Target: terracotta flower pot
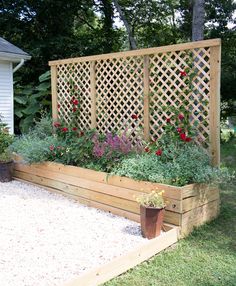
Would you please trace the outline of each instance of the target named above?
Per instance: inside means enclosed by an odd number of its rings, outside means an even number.
[[[12,180],[13,172],[13,161],[8,161],[10,162],[0,162],[0,182],[8,182]]]
[[[146,238],[151,239],[156,237],[160,235],[163,222],[164,212],[165,209],[163,207],[162,209],[150,207],[145,207],[141,205],[140,206],[141,226],[142,235]]]

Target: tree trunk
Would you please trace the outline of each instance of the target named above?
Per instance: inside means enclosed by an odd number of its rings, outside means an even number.
[[[102,7],[101,9],[104,15],[104,24],[103,28],[106,41],[104,44],[104,52],[107,53],[112,52],[113,50],[113,30],[112,26],[113,22],[113,13],[112,4],[111,0],[101,0]]]
[[[119,4],[118,1],[119,0],[113,0],[113,2],[120,16],[120,17],[124,24],[127,31],[129,40],[130,48],[132,50],[138,49],[137,48],[137,46],[136,41],[134,37],[130,26],[126,18],[124,13],[123,13],[122,9]]]
[[[204,38],[204,30],[205,12],[205,0],[193,0],[193,8],[192,27],[192,41],[196,41],[203,40]]]

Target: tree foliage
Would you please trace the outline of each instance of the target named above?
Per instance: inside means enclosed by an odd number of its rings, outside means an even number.
[[[32,57],[17,74],[18,78],[18,84],[22,87],[31,87],[31,94],[35,94],[34,86],[38,85],[38,77],[48,70],[48,60],[113,52],[131,48],[127,30],[133,36],[136,42],[137,48],[143,48],[183,42],[190,40],[192,31],[192,16],[194,0],[116,0],[123,13],[123,21],[112,0],[72,0],[68,1],[58,0],[1,0],[0,5],[0,35],[29,53]],[[227,100],[235,97],[236,90],[235,83],[236,74],[235,64],[236,44],[235,15],[236,3],[232,0],[205,0],[205,20],[204,39],[220,37],[223,41],[222,58],[222,97]],[[17,88],[16,95],[24,95],[22,88]],[[43,94],[37,101],[46,102]],[[121,26],[125,18],[126,26]],[[40,109],[36,114],[40,114]]]

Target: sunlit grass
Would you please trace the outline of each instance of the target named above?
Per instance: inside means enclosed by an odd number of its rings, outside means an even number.
[[[120,285],[129,286],[155,286],[153,285],[190,286],[198,285],[205,286],[216,286],[220,285],[229,286],[236,286],[236,186],[225,186],[221,192],[221,211],[220,215],[216,220],[197,229],[187,238],[179,241],[176,245],[157,255],[150,260],[131,270],[117,278],[103,285],[110,286]],[[222,164],[236,171],[236,137],[229,142],[222,144],[221,152],[222,156]]]

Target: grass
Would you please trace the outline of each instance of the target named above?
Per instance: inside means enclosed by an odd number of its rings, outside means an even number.
[[[104,286],[115,286],[119,285],[126,286],[152,286],[161,285],[193,286],[197,285],[206,286],[216,286],[220,285],[229,286],[236,286],[236,188],[236,184],[233,186],[227,186],[222,188],[221,195],[221,214],[217,219],[197,229],[189,236],[185,239],[181,240],[175,245],[170,248],[122,275],[104,284]],[[222,145],[221,156],[222,154],[222,164],[236,171],[236,137],[229,142]]]

